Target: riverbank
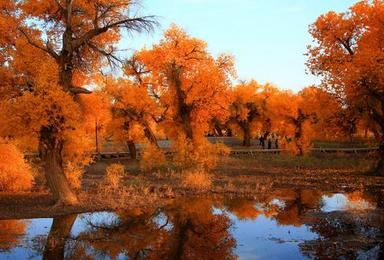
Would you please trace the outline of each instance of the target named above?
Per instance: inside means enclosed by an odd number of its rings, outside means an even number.
[[[375,159],[368,155],[340,155],[336,154],[314,155],[303,157],[293,157],[286,155],[273,154],[247,158],[238,158],[234,157],[222,158],[218,166],[209,174],[210,184],[208,188],[199,189],[183,184],[183,174],[170,167],[151,171],[141,171],[138,161],[118,158],[99,161],[89,166],[83,176],[82,181],[82,189],[77,192],[81,203],[75,206],[53,206],[54,202],[47,191],[41,188],[30,193],[18,194],[0,194],[0,219],[51,217],[75,213],[122,209],[134,206],[139,206],[144,208],[153,204],[161,204],[168,200],[183,196],[218,195],[216,196],[227,195],[252,198],[268,191],[288,188],[295,189],[319,190],[329,193],[337,192],[368,191],[382,198],[384,194],[384,177],[376,176],[369,173],[375,163]],[[108,189],[100,186],[105,176],[106,168],[113,163],[119,163],[125,165],[125,173],[122,179],[123,186],[118,189]]]

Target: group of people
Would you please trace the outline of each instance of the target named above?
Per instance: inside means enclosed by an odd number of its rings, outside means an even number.
[[[274,133],[263,133],[259,135],[259,145],[264,149],[279,149],[279,138],[278,134]]]

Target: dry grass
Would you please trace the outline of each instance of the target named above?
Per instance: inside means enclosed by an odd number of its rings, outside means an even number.
[[[153,145],[147,145],[144,150],[141,156],[140,163],[140,168],[143,170],[150,170],[157,169],[161,167],[165,164],[166,160],[165,156],[161,150],[155,146]]]
[[[203,170],[188,170],[181,173],[183,174],[182,181],[182,186],[193,189],[202,190],[207,190],[211,188],[212,184],[212,178],[210,174]]]
[[[106,174],[103,185],[105,187],[103,188],[111,189],[115,189],[119,188],[121,181],[122,177],[123,177],[125,172],[124,165],[117,163],[116,164],[112,164],[106,168]]]

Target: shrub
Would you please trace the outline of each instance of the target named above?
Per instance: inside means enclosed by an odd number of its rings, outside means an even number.
[[[141,156],[140,163],[140,168],[144,170],[150,170],[154,169],[159,168],[165,164],[166,160],[165,156],[159,148],[154,145],[150,144],[145,147],[145,148]]]
[[[25,162],[23,154],[20,152],[14,144],[4,141],[0,140],[0,191],[8,191],[13,192],[30,190],[33,184],[33,177],[31,167]]]
[[[82,167],[77,167],[73,164],[69,162],[66,167],[65,171],[65,175],[70,185],[73,189],[79,189],[81,186],[81,179],[82,171],[83,173]]]
[[[118,188],[125,171],[124,168],[125,167],[121,164],[112,164],[106,168],[106,176],[104,181],[104,185],[111,188]]]
[[[212,179],[210,175],[206,172],[202,170],[188,170],[184,172],[183,171],[182,185],[189,188],[202,190],[206,190],[210,188],[212,184]]]
[[[184,140],[180,140],[177,144],[174,158],[173,159],[175,164],[179,167],[186,169],[190,169],[192,168],[209,170],[216,167],[221,157],[229,155],[230,149],[221,143],[213,144],[206,140],[202,140],[199,142],[194,143]]]

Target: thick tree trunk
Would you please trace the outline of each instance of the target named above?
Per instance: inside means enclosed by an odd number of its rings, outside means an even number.
[[[133,141],[128,141],[127,144],[129,151],[131,159],[137,159],[137,152],[135,144]]]
[[[65,253],[65,244],[67,239],[70,235],[72,227],[78,215],[70,215],[68,216],[63,216],[55,218],[53,220],[52,226],[49,233],[43,255],[43,259],[64,259]]]
[[[46,180],[52,194],[57,204],[62,205],[70,205],[77,204],[78,200],[76,196],[72,191],[68,182],[65,176],[63,166],[62,152],[63,146],[63,141],[58,138],[57,128],[53,126],[49,126],[47,127],[43,127],[40,132],[40,142],[39,146],[41,159],[43,163],[43,166],[45,173]]]
[[[302,142],[303,132],[303,124],[307,118],[307,116],[302,113],[301,109],[298,109],[298,116],[297,118],[293,120],[293,122],[295,125],[295,136],[294,134],[295,139],[294,141],[298,152],[297,153],[298,156],[300,156],[304,155],[304,147]]]
[[[214,135],[217,137],[223,137],[223,131],[222,126],[219,120],[215,118],[213,120],[213,127]]]
[[[174,66],[172,67],[172,71],[171,78],[172,78],[175,89],[176,95],[176,104],[177,108],[176,121],[181,123],[181,126],[186,138],[192,141],[193,141],[193,133],[191,123],[191,119],[192,105],[186,104],[186,95],[183,89],[182,90],[182,85],[180,79],[180,70],[181,69]]]
[[[248,126],[244,126],[242,127],[243,133],[243,146],[247,146],[247,147],[251,146],[251,136],[250,127]]]
[[[180,259],[184,259],[184,255],[185,245],[188,239],[188,231],[192,228],[192,224],[190,219],[189,219],[185,222],[179,222],[178,226],[176,228],[176,242],[174,246],[174,251],[172,255],[171,259],[179,260]]]
[[[182,114],[183,126],[185,134],[188,140],[193,140],[193,133],[191,125],[191,118],[189,110],[187,113],[187,111]]]
[[[142,122],[142,124],[144,128],[144,134],[146,138],[147,138],[149,142],[159,148],[159,146],[157,142],[157,139],[155,135],[150,127],[147,122]]]

